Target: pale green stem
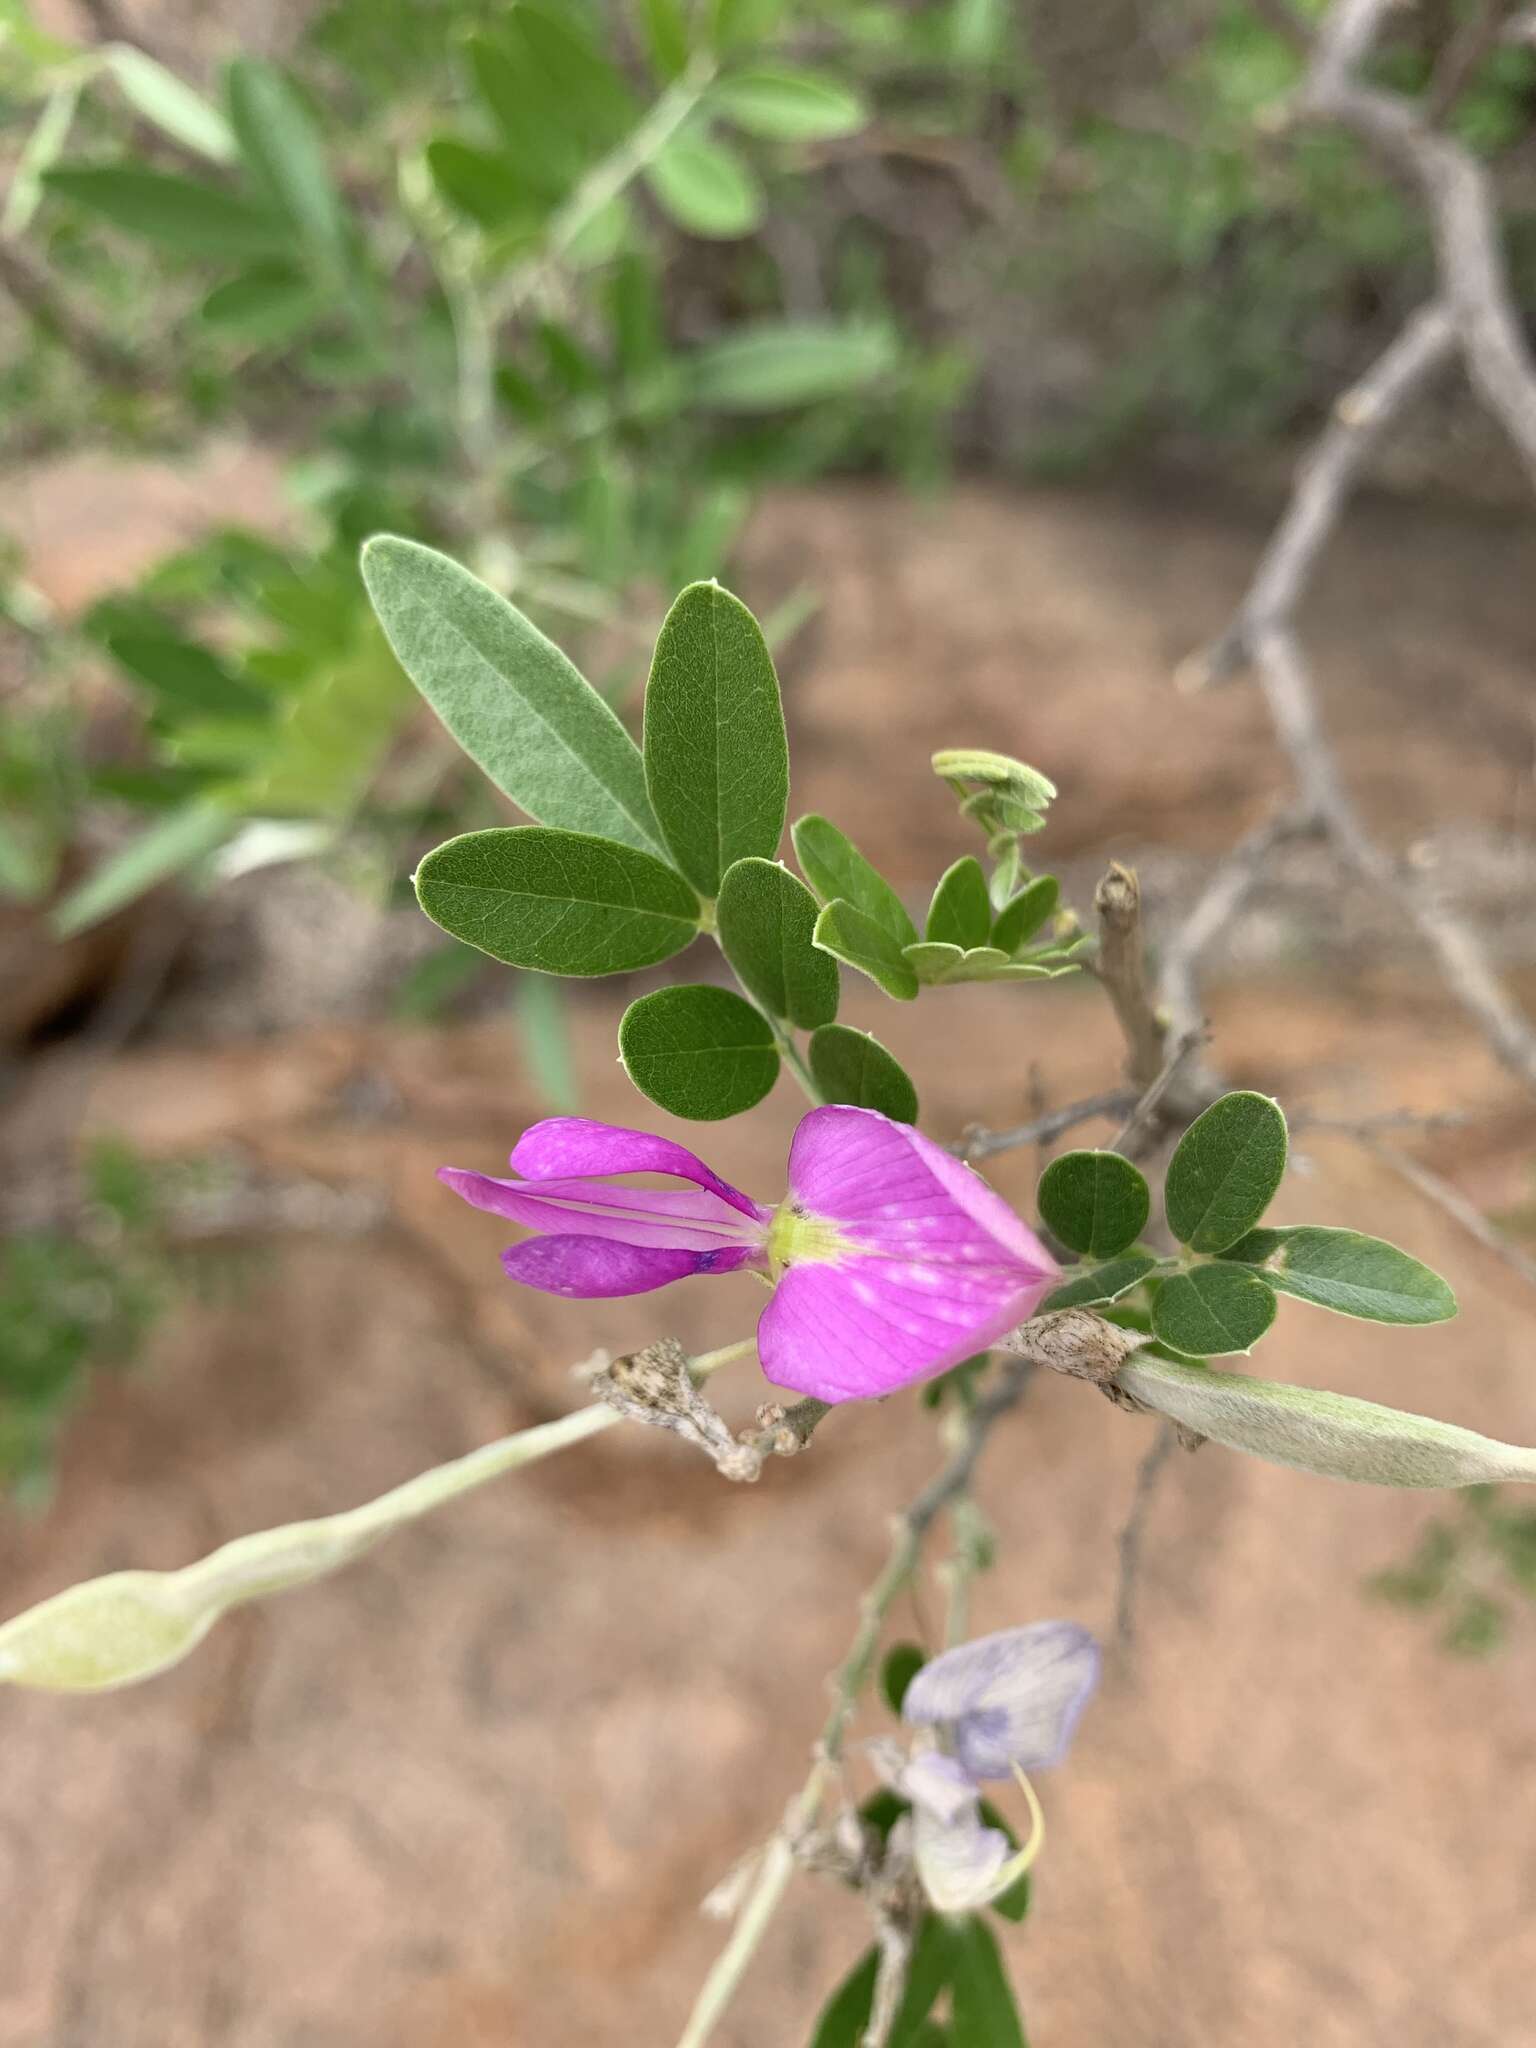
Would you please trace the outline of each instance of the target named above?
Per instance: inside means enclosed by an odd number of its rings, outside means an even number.
[[[228,1610],[252,1600],[312,1582],[354,1561],[400,1527],[497,1478],[608,1429],[623,1419],[616,1409],[595,1403],[551,1423],[515,1433],[424,1473],[353,1510],[243,1536],[177,1572],[124,1571],[74,1586],[0,1626],[0,1682],[53,1690],[103,1690],[140,1681],[182,1660]],[[753,1340],[746,1340],[692,1361],[694,1377],[703,1379],[753,1349]]]

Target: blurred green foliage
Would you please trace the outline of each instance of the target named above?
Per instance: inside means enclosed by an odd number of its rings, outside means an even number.
[[[1408,1561],[1376,1575],[1368,1584],[1376,1596],[1402,1606],[1423,1610],[1435,1616],[1444,1648],[1463,1656],[1492,1654],[1505,1640],[1514,1609],[1536,1601],[1536,1511],[1509,1505],[1508,1496],[1494,1486],[1478,1486],[1457,1494],[1455,1512],[1428,1523]]]
[[[173,448],[217,426],[287,449],[292,517],[280,542],[233,526],[35,647],[48,703],[67,696],[85,655],[109,660],[139,707],[139,725],[90,776],[37,775],[43,822],[0,850],[0,891],[38,893],[37,847],[59,839],[58,796],[142,819],[123,856],[63,904],[64,928],[88,923],[167,874],[219,875],[326,847],[361,823],[405,840],[463,801],[450,753],[427,730],[404,758],[410,701],[362,603],[355,547],[380,528],[443,544],[579,651],[600,688],[620,698],[637,680],[666,592],[726,568],[755,494],[768,484],[864,467],[931,484],[959,446],[1056,472],[1167,444],[1244,449],[1283,437],[1313,416],[1424,290],[1430,261],[1417,211],[1345,137],[1275,132],[1298,59],[1250,0],[1183,0],[1172,8],[1009,7],[1006,0],[845,0],[337,0],[314,13],[282,64],[239,56],[194,85],[139,49],[73,46],[35,28],[22,0],[0,0],[0,128],[16,163],[0,222],[10,290],[30,319],[0,370],[7,452],[85,439]],[[1491,46],[1449,110],[1457,134],[1504,165],[1515,268],[1529,277],[1536,249],[1521,159],[1536,91],[1536,51],[1508,41]],[[1473,3],[1404,12],[1378,62],[1383,83],[1422,94]],[[1050,385],[1027,421],[1032,359],[1055,341],[1079,364],[1065,400]]]
[[[136,1153],[121,1143],[102,1140],[85,1155],[79,1220],[74,1228],[25,1231],[0,1241],[0,1491],[26,1507],[42,1507],[51,1494],[54,1458],[62,1429],[87,1391],[93,1372],[131,1362],[166,1300],[169,1278],[160,1235],[160,1203],[155,1174]]]

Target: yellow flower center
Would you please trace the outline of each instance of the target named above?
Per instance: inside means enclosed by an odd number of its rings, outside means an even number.
[[[776,1282],[789,1267],[802,1263],[834,1263],[845,1255],[857,1253],[861,1249],[834,1221],[806,1212],[794,1198],[787,1196],[774,1213],[767,1232],[767,1251],[772,1279]]]

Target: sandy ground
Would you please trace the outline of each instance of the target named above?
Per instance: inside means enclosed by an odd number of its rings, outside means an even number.
[[[929,1421],[900,1400],[834,1417],[805,1457],[739,1492],[671,1441],[614,1436],[470,1500],[325,1585],[232,1620],[186,1666],[140,1691],[80,1702],[10,1695],[1,1707],[0,1882],[9,1964],[0,1977],[0,2043],[35,2048],[517,2048],[671,2042],[720,1934],[696,1915],[700,1894],[773,1825],[795,1784],[891,1511],[937,1462]],[[1535,1761],[1536,1628],[1481,1665],[1449,1659],[1418,1620],[1364,1598],[1365,1576],[1402,1556],[1435,1502],[1309,1480],[1209,1448],[1172,1466],[1151,1520],[1136,1651],[1116,1658],[1069,1766],[1047,1784],[1051,1837],[1031,1922],[1008,1938],[1036,2046],[1509,2048],[1531,2038],[1536,1851],[1520,1791]],[[439,1161],[491,1166],[538,1105],[510,1027],[495,1020],[442,1033],[333,1022],[209,1046],[152,1045],[87,1077],[64,1050],[39,1066],[2,1139],[9,1172],[35,1163],[64,1101],[165,1155],[236,1144],[260,1174],[372,1189],[390,1220],[360,1235],[274,1234],[221,1294],[178,1315],[143,1367],[99,1396],[73,1436],[57,1505],[42,1523],[0,1525],[6,1611],[91,1571],[180,1561],[241,1530],[344,1505],[572,1399],[567,1367],[601,1343],[627,1348],[664,1330],[700,1346],[742,1334],[757,1306],[747,1281],[699,1283],[644,1304],[570,1304],[512,1292],[497,1270],[498,1230],[435,1187]],[[968,738],[1026,752],[1063,782],[1063,848],[1217,847],[1282,785],[1257,705],[1241,687],[1194,706],[1168,692],[1170,665],[1221,619],[1255,535],[1223,508],[1053,493],[1012,501],[970,492],[926,511],[845,492],[786,507],[762,527],[743,587],[753,596],[815,566],[827,603],[787,674],[802,808],[826,807],[908,880],[964,850],[946,800],[921,765],[929,746]],[[1529,778],[1528,538],[1385,511],[1360,526],[1316,619],[1333,720],[1374,815],[1400,841],[1460,819],[1518,821]],[[1220,986],[1211,1003],[1224,1070],[1297,1106],[1473,1106],[1478,1120],[1432,1152],[1487,1207],[1524,1197],[1536,1118],[1409,960],[1325,985],[1303,956],[1265,983]],[[1452,1329],[1397,1336],[1286,1304],[1263,1368],[1536,1442],[1529,1288],[1356,1146],[1323,1138],[1305,1147],[1275,1206],[1279,1219],[1365,1223],[1448,1272],[1464,1304]],[[995,1437],[980,1488],[1003,1545],[975,1600],[980,1629],[1057,1613],[1109,1625],[1119,1529],[1149,1425],[1053,1381]],[[918,1076],[935,1134],[1020,1113],[1031,1073],[1050,1100],[1102,1087],[1118,1055],[1100,1000],[1087,988],[940,992],[900,1011],[851,991],[846,1015],[879,1026]],[[720,2040],[724,2048],[790,2048],[864,1936],[855,1902],[807,1879],[796,1887]],[[786,1086],[761,1114],[706,1135],[719,1169],[771,1198],[796,1110]],[[601,987],[576,1012],[587,1108],[622,1120],[637,1112],[611,1051],[623,991]],[[1035,1162],[1008,1157],[997,1184],[1027,1205]],[[930,1579],[900,1632],[931,1630],[939,1599]],[[759,1395],[749,1369],[723,1398],[744,1415]]]

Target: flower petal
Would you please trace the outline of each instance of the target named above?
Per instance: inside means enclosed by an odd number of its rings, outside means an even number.
[[[984,1182],[910,1127],[863,1109],[832,1106],[811,1111],[799,1125],[790,1153],[790,1199],[808,1215],[833,1222],[848,1247],[826,1260],[806,1259],[786,1270],[760,1325],[760,1354],[766,1375],[776,1384],[831,1401],[880,1395],[948,1368],[982,1349],[1032,1314],[1059,1274],[1047,1250]]]
[[[1003,1875],[1013,1850],[1006,1834],[983,1824],[974,1806],[949,1825],[921,1805],[914,1803],[912,1818],[913,1855],[919,1880],[930,1903],[938,1912],[956,1914],[978,1910],[991,1902],[1006,1886]]]
[[[719,1254],[639,1247],[588,1236],[542,1236],[528,1239],[502,1252],[502,1264],[511,1279],[546,1292],[573,1298],[601,1298],[646,1293],[699,1272],[734,1270],[746,1255],[737,1252]]]
[[[894,1789],[915,1807],[920,1807],[945,1825],[953,1824],[967,1812],[975,1809],[978,1797],[976,1784],[953,1756],[931,1749],[920,1751],[904,1763],[896,1779]]]
[[[509,1181],[447,1166],[438,1170],[438,1178],[471,1204],[536,1230],[608,1238],[631,1245],[708,1252],[742,1247],[755,1255],[761,1248],[766,1227],[704,1187],[666,1190],[634,1189],[585,1178]]]
[[[789,1188],[809,1212],[857,1227],[851,1233],[861,1243],[895,1258],[910,1259],[915,1253],[961,1263],[997,1262],[1053,1281],[1059,1271],[1049,1253],[1002,1199],[976,1174],[915,1129],[867,1109],[829,1105],[809,1112],[796,1129],[789,1158]]]
[[[880,1396],[944,1371],[987,1347],[1032,1314],[1050,1281],[1024,1287],[974,1269],[958,1274],[916,1264],[882,1268],[873,1260],[853,1259],[844,1264],[805,1263],[784,1273],[758,1324],[758,1348],[763,1371],[772,1384],[832,1403]]]
[[[1016,1766],[1028,1773],[1061,1762],[1099,1674],[1101,1653],[1091,1633],[1072,1622],[1047,1621],[982,1637],[944,1653],[923,1667],[909,1685],[902,1706],[902,1717],[912,1725],[950,1724],[957,1763],[973,1779],[1007,1779]]]
[[[515,1171],[531,1179],[644,1172],[671,1174],[690,1179],[748,1217],[766,1221],[767,1213],[747,1195],[719,1177],[689,1149],[658,1135],[574,1117],[549,1118],[527,1129],[514,1149],[509,1162]]]

